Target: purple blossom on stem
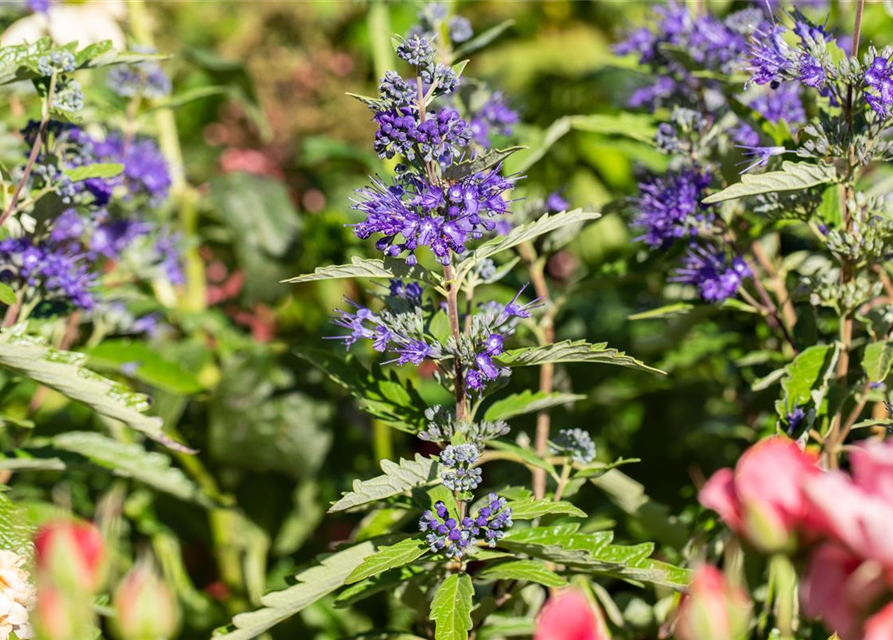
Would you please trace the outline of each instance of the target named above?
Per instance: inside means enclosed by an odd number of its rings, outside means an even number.
[[[758,29],[751,40],[750,53],[750,68],[752,75],[749,81],[760,85],[769,84],[775,89],[784,78],[784,74],[790,69],[791,63],[788,57],[789,47],[782,37],[787,30],[784,26],[776,24],[769,27]]]
[[[97,158],[105,162],[118,162],[124,165],[124,181],[131,195],[148,197],[151,203],[157,204],[167,198],[172,183],[167,162],[156,143],[148,138],[136,138],[126,145],[124,139],[120,134],[114,133],[108,135],[104,141],[94,143],[94,151]]]
[[[745,279],[753,275],[743,258],[735,257],[729,265],[724,251],[711,248],[692,246],[688,251],[683,261],[683,267],[676,271],[676,276],[671,281],[693,285],[697,287],[702,298],[706,301],[714,303],[720,303],[734,296]]]
[[[696,234],[699,225],[712,219],[711,211],[700,203],[710,182],[710,175],[699,169],[678,172],[671,172],[661,177],[651,176],[639,184],[640,196],[633,201],[638,210],[633,224],[644,229],[646,233],[635,240],[642,240],[654,248],[664,247],[674,240]]]
[[[375,135],[374,149],[381,158],[392,158],[399,153],[411,162],[418,159],[427,162],[435,160],[443,164],[449,164],[471,140],[472,131],[466,122],[460,118],[457,111],[447,108],[441,109],[436,115],[432,114],[425,122],[420,122],[415,107],[403,107],[390,111],[382,111],[375,114],[374,119],[379,127]]]
[[[785,147],[775,146],[751,146],[739,145],[739,148],[744,149],[744,155],[750,159],[744,162],[752,162],[739,173],[746,173],[757,167],[766,167],[771,157],[782,155],[788,151]]]
[[[96,277],[85,257],[72,245],[57,246],[51,242],[35,243],[29,238],[0,240],[0,282],[12,283],[15,288],[26,286],[38,291],[44,301],[59,302],[81,309],[88,310],[94,307],[95,301],[94,288],[96,284]]]
[[[890,108],[893,104],[893,67],[888,59],[877,54],[863,76],[866,89],[871,89],[864,91],[865,99],[873,110],[884,119],[889,116]]]
[[[553,192],[546,197],[546,207],[550,212],[554,212],[556,213],[568,210],[570,207],[570,203],[564,198],[562,196],[560,192]]]
[[[495,134],[506,136],[512,134],[513,126],[519,122],[518,113],[507,105],[504,95],[500,92],[494,92],[480,110],[471,117],[470,126],[475,142],[483,147],[488,148],[492,145],[491,135]]]

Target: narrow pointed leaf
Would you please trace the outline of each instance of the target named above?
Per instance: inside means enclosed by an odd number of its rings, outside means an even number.
[[[412,537],[390,546],[380,547],[376,553],[369,556],[357,567],[352,571],[345,581],[346,584],[352,584],[379,574],[389,570],[397,568],[410,563],[425,555],[429,550],[429,544],[417,537]]]
[[[549,587],[556,588],[566,586],[568,581],[547,567],[541,560],[515,560],[489,565],[477,574],[476,578],[483,580],[513,580],[533,582]]]
[[[407,278],[432,283],[434,276],[418,265],[411,267],[407,266],[404,261],[390,258],[386,260],[353,257],[350,264],[319,267],[311,274],[301,275],[282,281],[286,283],[301,283],[321,280],[353,278],[367,278],[380,279]]]
[[[703,200],[703,204],[712,204],[740,198],[774,192],[783,192],[800,190],[837,181],[838,177],[835,167],[825,164],[815,164],[804,162],[784,162],[781,170],[768,172],[760,174],[744,174],[740,182],[732,185],[721,191],[711,195]]]
[[[580,362],[610,364],[663,374],[663,371],[649,366],[619,350],[607,347],[607,343],[592,344],[582,340],[573,341],[567,340],[553,344],[539,347],[513,349],[505,352],[496,358],[500,364],[511,366],[531,366],[549,363]]]
[[[330,513],[356,508],[403,493],[409,490],[439,481],[440,477],[440,465],[432,459],[416,454],[414,461],[402,459],[398,464],[388,460],[381,460],[382,475],[364,481],[354,480],[352,491],[348,492],[329,509]]]
[[[512,510],[512,520],[529,520],[538,518],[547,515],[568,515],[578,517],[585,518],[587,514],[569,502],[563,501],[556,502],[546,498],[542,499],[527,498],[527,499],[514,501],[507,504]]]
[[[471,610],[473,606],[473,600],[474,590],[470,576],[466,573],[456,573],[448,576],[437,590],[431,604],[431,618],[435,623],[435,640],[467,640],[472,626]]]
[[[484,419],[488,421],[503,420],[508,420],[515,417],[575,402],[586,398],[585,395],[557,392],[549,393],[526,390],[521,393],[513,394],[492,404],[485,413]]]
[[[451,181],[457,181],[474,174],[479,173],[492,168],[501,163],[513,154],[525,148],[517,145],[506,149],[500,150],[496,149],[488,151],[472,159],[461,162],[450,166],[444,172],[444,179]]]

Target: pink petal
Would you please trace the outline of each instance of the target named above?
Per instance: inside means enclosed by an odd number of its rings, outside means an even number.
[[[585,595],[575,589],[566,589],[550,599],[546,604],[539,616],[534,640],[604,640],[608,637],[601,630],[598,617],[592,605]]]
[[[868,620],[865,627],[863,640],[890,640],[893,636],[893,603],[886,606]]]
[[[717,471],[707,482],[699,492],[699,500],[703,506],[716,512],[728,526],[738,533],[742,527],[742,521],[739,501],[735,490],[734,475],[732,469],[724,468]]]

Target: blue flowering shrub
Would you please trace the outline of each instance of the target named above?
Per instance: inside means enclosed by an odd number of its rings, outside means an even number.
[[[160,640],[309,638],[373,640],[645,640],[876,640],[893,637],[893,566],[888,547],[891,402],[886,384],[893,361],[890,180],[893,59],[885,5],[861,2],[447,3],[83,3],[52,0],[0,6],[0,86],[6,106],[0,142],[0,638]]]

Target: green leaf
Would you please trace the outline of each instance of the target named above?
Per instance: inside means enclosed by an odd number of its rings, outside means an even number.
[[[687,314],[691,310],[695,308],[694,304],[683,302],[679,302],[667,305],[651,310],[635,314],[628,316],[628,320],[634,321],[639,320],[666,318],[675,317]]]
[[[68,432],[53,437],[51,441],[54,449],[76,454],[85,458],[95,465],[109,470],[115,475],[136,480],[159,491],[167,493],[183,500],[197,503],[210,508],[216,505],[180,469],[173,467],[170,457],[162,453],[146,451],[141,445],[120,442],[96,432]]]
[[[803,162],[793,162],[785,161],[782,166],[782,170],[768,172],[760,174],[743,174],[740,182],[730,186],[719,192],[711,195],[703,200],[703,204],[712,204],[765,193],[795,191],[837,181],[838,177],[834,166],[825,164],[815,164]]]
[[[513,19],[508,19],[479,34],[459,47],[453,52],[452,59],[454,61],[470,54],[486,46],[492,42],[516,23]]]
[[[359,101],[374,111],[379,111],[386,110],[388,105],[387,102],[379,98],[371,97],[349,92],[346,92],[347,95]]]
[[[513,160],[521,159],[519,164],[511,163],[511,172],[525,172],[542,159],[553,145],[572,130],[577,130],[604,135],[626,137],[650,145],[654,145],[654,137],[657,131],[657,123],[652,115],[644,114],[637,114],[626,112],[621,112],[614,114],[597,114],[564,116],[555,121],[543,133],[537,144],[532,144],[529,152],[517,155]]]
[[[433,315],[427,332],[436,339],[441,344],[446,344],[452,335],[450,326],[449,317],[445,311],[441,310]]]
[[[435,640],[467,640],[472,626],[471,612],[473,605],[473,599],[474,591],[471,578],[467,573],[455,573],[448,576],[438,588],[432,601],[430,617],[435,623]]]
[[[423,567],[408,565],[383,573],[350,586],[343,590],[334,601],[335,607],[347,607],[383,591],[390,591],[395,587],[427,571]]]
[[[567,582],[564,578],[556,573],[539,560],[514,560],[486,566],[475,577],[482,580],[515,580],[532,582],[554,588],[566,586]]]
[[[593,478],[602,476],[608,472],[621,466],[637,463],[642,460],[638,458],[620,458],[610,463],[595,462],[581,468],[573,474],[572,478]]]
[[[428,544],[418,537],[409,537],[398,543],[390,546],[379,547],[377,552],[369,556],[346,577],[345,584],[351,584],[361,581],[389,570],[394,569],[413,562],[424,555],[430,550]]]
[[[548,393],[540,391],[535,393],[529,390],[514,394],[495,402],[486,410],[484,417],[485,421],[508,420],[515,417],[575,402],[586,398],[585,395],[558,392]]]
[[[73,182],[77,182],[96,178],[100,179],[111,178],[120,175],[124,169],[124,165],[119,163],[95,163],[64,170],[65,175]]]
[[[345,578],[373,552],[374,547],[371,542],[364,542],[332,554],[320,557],[321,563],[296,575],[297,584],[286,589],[266,594],[260,598],[264,608],[235,616],[230,627],[215,631],[213,638],[217,640],[252,640],[266,633],[270,628],[291,617],[344,584]]]
[[[531,366],[549,363],[580,362],[609,364],[627,367],[662,374],[666,373],[647,365],[621,351],[607,347],[607,343],[592,344],[582,340],[573,341],[566,340],[545,346],[508,350],[496,358],[501,364],[511,366]]]
[[[410,381],[402,381],[394,370],[386,372],[378,365],[373,365],[372,370],[368,369],[352,355],[342,357],[332,352],[320,349],[299,347],[294,350],[296,355],[324,371],[332,380],[346,389],[357,399],[361,409],[395,428],[415,434],[424,428],[426,421],[424,410],[426,404]]]
[[[44,340],[25,334],[25,324],[20,325],[0,331],[0,365],[57,391],[68,398],[85,404],[104,417],[117,420],[172,449],[191,453],[192,450],[173,440],[162,432],[162,422],[160,418],[147,416],[142,413],[149,408],[148,397],[133,392],[125,386],[98,375],[82,366],[87,356],[79,353],[58,350],[47,345]]]
[[[384,474],[365,481],[354,480],[351,492],[348,492],[329,509],[329,513],[342,511],[368,505],[374,502],[404,493],[409,490],[439,481],[440,477],[440,465],[433,459],[416,454],[414,461],[402,459],[398,464],[388,460],[381,460],[381,467]]]
[[[507,503],[507,507],[512,508],[512,520],[530,520],[539,518],[545,515],[569,515],[582,518],[586,518],[587,514],[569,502],[563,501],[559,501],[555,502],[546,498],[542,499],[528,498],[527,499],[515,501]]]
[[[8,306],[16,305],[17,301],[17,297],[13,289],[8,285],[4,283],[0,283],[0,302]]]
[[[0,492],[0,550],[11,551],[17,554],[28,557],[32,551],[32,538],[34,531],[27,523],[20,510],[5,493]]]
[[[286,283],[301,283],[320,280],[352,278],[408,278],[433,284],[440,277],[428,272],[419,265],[408,267],[404,261],[388,258],[383,261],[379,259],[365,259],[357,257],[353,257],[350,264],[342,265],[334,265],[316,268],[312,274],[301,275],[282,281]]]
[[[887,377],[893,364],[893,341],[887,341],[883,342],[877,342],[868,344],[865,348],[862,360],[862,365],[865,372],[871,382],[883,382]]]
[[[529,241],[567,225],[589,220],[594,220],[601,217],[601,213],[583,211],[581,208],[570,211],[553,214],[546,213],[534,221],[514,228],[504,236],[492,239],[484,243],[459,264],[457,277],[459,281],[479,262],[525,242]]]
[[[837,344],[831,345],[814,345],[800,352],[790,364],[785,367],[785,375],[781,380],[781,385],[784,392],[784,402],[777,403],[779,414],[783,417],[788,411],[792,411],[796,407],[803,407],[812,401],[818,408],[827,389],[828,377],[833,370],[838,357],[839,350]]]
[[[144,111],[144,114],[153,113],[160,110],[169,109],[176,109],[191,103],[204,99],[217,96],[230,94],[231,90],[226,87],[216,86],[199,86],[175,95],[172,95],[163,100],[157,101]]]
[[[488,444],[489,447],[497,450],[503,452],[502,457],[536,468],[540,468],[545,470],[556,479],[558,478],[557,472],[554,466],[548,461],[543,459],[531,450],[522,448],[514,443],[498,440],[491,440]]]
[[[144,343],[127,339],[114,339],[106,341],[87,351],[89,362],[92,366],[113,368],[121,372],[127,368],[127,375],[147,384],[178,395],[190,395],[202,391],[203,387],[195,375],[185,370],[177,363],[165,359],[162,353]]]
[[[445,170],[443,175],[444,179],[451,181],[458,181],[470,175],[485,171],[501,163],[513,154],[525,148],[520,146],[515,146],[502,150],[494,149],[486,152],[474,158],[452,165]]]

